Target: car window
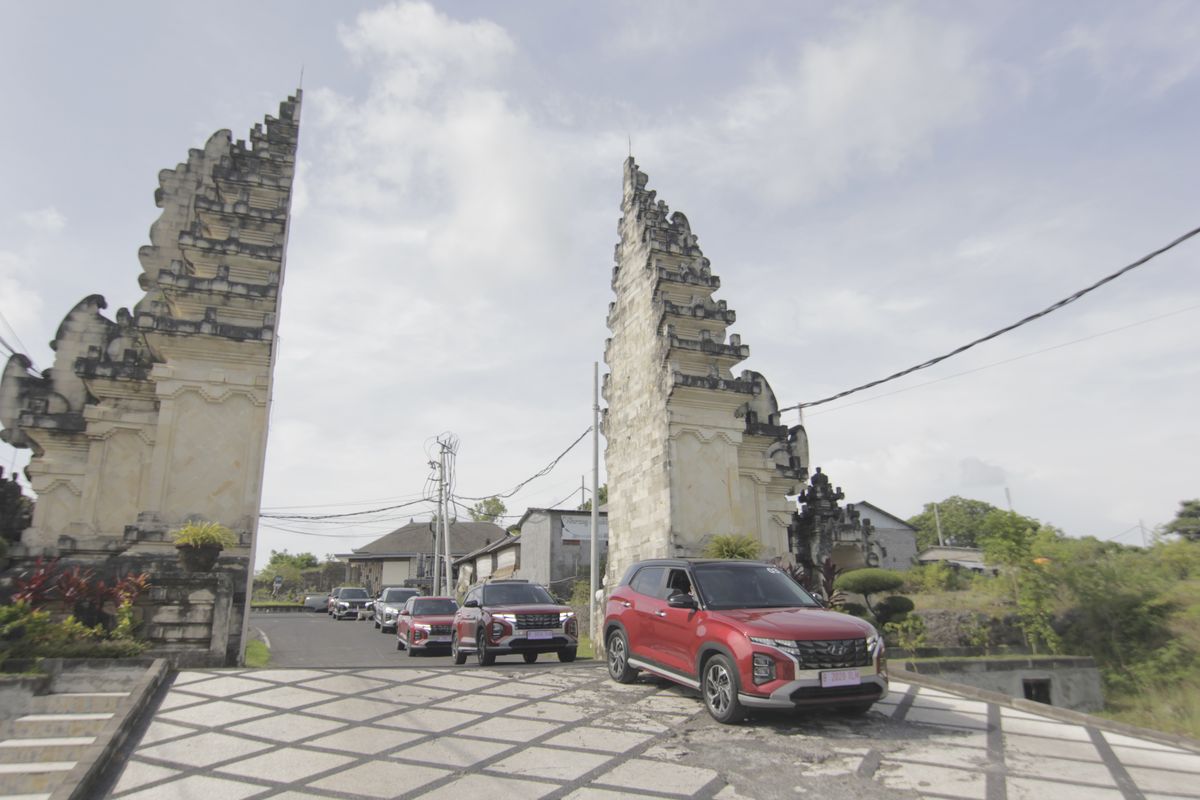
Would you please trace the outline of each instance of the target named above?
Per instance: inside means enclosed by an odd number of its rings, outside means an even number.
[[[366,590],[361,588],[347,588],[342,590],[339,596],[339,599],[364,599],[368,597]]]
[[[676,594],[692,594],[692,590],[691,581],[686,571],[682,569],[671,569],[668,574],[666,584],[664,590],[658,595],[664,599]]]
[[[402,602],[408,598],[416,596],[417,591],[409,589],[389,589],[384,593],[383,602]]]
[[[658,597],[660,588],[662,584],[665,567],[657,566],[643,568],[637,572],[630,583],[631,590],[652,597]]]
[[[516,583],[510,584],[499,583],[485,585],[482,591],[483,605],[545,604],[555,604],[553,600],[545,589],[535,584],[524,584]]]
[[[404,603],[403,610],[407,611],[411,613],[413,605],[417,597],[410,598]]]
[[[693,572],[697,586],[708,607],[716,609],[787,607],[820,607],[819,603],[782,570],[765,564],[730,564],[712,563],[695,565]]]
[[[478,604],[480,600],[480,592],[477,588],[468,593],[468,594],[464,600],[468,601],[474,600]]]
[[[454,614],[457,610],[457,604],[454,600],[446,598],[413,598],[412,605],[412,614],[417,615]]]

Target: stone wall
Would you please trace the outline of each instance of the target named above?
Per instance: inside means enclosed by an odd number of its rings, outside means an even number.
[[[919,673],[933,675],[942,679],[1004,694],[1018,698],[1026,698],[1025,685],[1027,681],[1043,681],[1049,684],[1050,705],[1082,712],[1102,711],[1105,706],[1100,673],[1091,657],[1058,656],[996,659],[946,659],[934,662],[917,662]]]
[[[604,377],[606,460],[609,488],[608,516],[610,531],[607,583],[613,586],[630,564],[644,558],[699,555],[714,535],[749,535],[764,543],[764,557],[786,554],[793,505],[786,499],[807,474],[807,440],[801,427],[782,427],[777,402],[764,376],[747,370],[734,377],[732,368],[749,356],[749,348],[725,329],[736,320],[734,311],[712,296],[720,286],[684,214],[673,212],[647,188],[648,178],[630,158],[625,165],[621,217],[612,280],[616,299],[609,308],[605,361],[611,371]]]
[[[100,566],[110,558],[155,560],[173,553],[168,531],[194,518],[222,523],[237,533],[240,543],[223,558],[228,579],[218,580],[237,626],[244,615],[245,583],[253,553],[265,453],[279,295],[282,283],[299,126],[300,92],[281,103],[278,115],[253,128],[248,144],[220,130],[176,168],[161,171],[155,201],[163,213],[150,229],[150,244],[139,249],[141,300],[131,309],[120,308],[111,320],[101,313],[108,305],[101,295],[88,295],[66,315],[52,343],[56,356],[52,367],[38,374],[23,354],[9,358],[0,383],[0,439],[35,451],[26,473],[38,498],[33,523],[12,555],[19,561],[47,555]],[[197,650],[200,641],[184,637]]]

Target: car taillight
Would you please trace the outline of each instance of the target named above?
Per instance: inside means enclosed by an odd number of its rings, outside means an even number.
[[[753,670],[753,681],[756,685],[766,683],[776,679],[775,661],[769,655],[762,653],[755,653],[753,656],[752,666]]]

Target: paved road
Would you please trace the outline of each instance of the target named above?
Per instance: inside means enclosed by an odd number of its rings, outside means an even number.
[[[651,679],[627,686],[611,682],[600,663],[525,665],[519,662],[492,668],[427,666],[423,668],[208,670],[179,672],[108,796],[116,800],[364,800],[374,798],[606,800],[629,798],[740,800],[907,798],[967,798],[977,800],[1157,800],[1200,797],[1200,753],[928,688],[893,682],[891,695],[864,718],[831,714],[761,714],[740,726],[720,726],[707,716],[695,694]]]
[[[271,652],[270,666],[274,668],[319,667],[419,667],[452,666],[452,659],[447,655],[420,653],[412,657],[405,651],[397,650],[395,633],[382,634],[371,621],[336,620],[325,613],[259,613],[251,615],[250,626],[252,635],[258,634],[268,640]],[[497,664],[524,663],[520,656],[498,656]],[[557,663],[557,658],[553,654],[540,656],[539,663]]]
[[[270,667],[286,668],[297,667],[360,667],[451,666],[452,660],[447,656],[421,654],[414,657],[396,649],[396,637],[393,633],[382,634],[371,621],[337,620],[323,613],[257,613],[250,616],[251,633],[257,630],[265,634],[271,649]]]

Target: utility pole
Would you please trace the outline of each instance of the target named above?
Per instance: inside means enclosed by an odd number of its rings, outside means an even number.
[[[442,529],[444,484],[443,467],[443,460],[439,458],[438,462],[430,462],[431,467],[436,467],[438,471],[438,498],[437,509],[438,519],[434,527],[434,539],[432,559],[432,596],[441,596],[441,574],[438,566]]]
[[[585,476],[581,474],[580,502],[581,509],[586,501]]]
[[[1146,529],[1143,520],[1139,519],[1138,526],[1140,530],[1142,541],[1142,547],[1148,547],[1147,542]]]
[[[443,483],[447,488],[443,493],[444,503],[442,511],[443,529],[443,541],[445,561],[445,578],[446,594],[451,595],[454,591],[452,576],[451,550],[449,538],[449,510],[451,499],[448,487],[452,485],[452,476],[447,476],[448,466],[447,453],[449,449],[448,443],[441,442],[441,459]]]
[[[600,647],[596,646],[597,617],[598,605],[597,596],[599,587],[598,500],[598,476],[599,448],[598,443],[599,417],[598,362],[594,362],[593,413],[593,479],[590,530],[590,572],[589,617],[594,652],[600,653]]]
[[[935,516],[935,522],[939,546],[944,546],[941,526],[940,521],[940,516],[937,503],[933,503],[933,507]]]

